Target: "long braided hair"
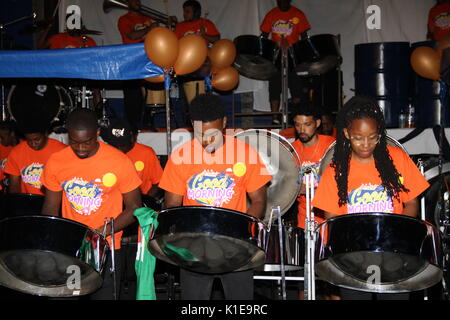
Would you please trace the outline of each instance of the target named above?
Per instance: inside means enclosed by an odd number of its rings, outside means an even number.
[[[338,188],[339,206],[346,205],[348,198],[348,183],[349,167],[352,150],[350,142],[345,136],[344,132],[344,128],[349,129],[354,119],[371,119],[375,120],[378,126],[378,131],[380,135],[380,139],[374,150],[373,155],[375,161],[375,165],[379,173],[383,186],[387,193],[392,198],[399,198],[400,191],[410,191],[400,182],[400,176],[387,149],[387,137],[385,123],[383,113],[376,101],[372,98],[364,96],[355,96],[347,102],[339,112],[336,119],[337,137],[331,167],[335,168],[335,178]]]

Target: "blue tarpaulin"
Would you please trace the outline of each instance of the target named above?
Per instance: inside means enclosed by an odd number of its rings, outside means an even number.
[[[158,76],[164,73],[162,68],[152,63],[146,55],[143,43],[135,44],[83,48],[67,49],[32,50],[19,51],[15,50],[0,51],[0,78],[70,78],[100,80],[122,80],[141,79]]]

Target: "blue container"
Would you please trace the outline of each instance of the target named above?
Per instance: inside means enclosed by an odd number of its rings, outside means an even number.
[[[411,83],[411,77],[412,69],[410,65],[410,56],[411,50],[409,42],[385,42],[381,43],[373,43],[359,44],[355,46],[355,93],[358,95],[365,95],[370,96],[376,99],[383,110],[387,127],[398,127],[399,123],[399,117],[402,111],[407,109],[410,103]]]

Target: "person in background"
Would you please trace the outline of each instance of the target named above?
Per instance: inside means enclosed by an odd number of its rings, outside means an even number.
[[[289,48],[298,41],[307,37],[307,32],[311,27],[304,13],[299,9],[291,5],[291,0],[277,0],[277,7],[267,13],[260,27],[263,37],[270,38],[279,46],[285,45]],[[280,71],[269,80],[269,96],[271,108],[271,112],[280,112],[280,96],[282,89],[282,79]],[[301,102],[303,94],[302,89],[304,85],[302,78],[297,75],[294,69],[289,71],[288,79],[289,89],[291,93],[293,105]],[[280,117],[274,114],[273,119],[273,124],[280,124]],[[285,43],[282,43],[284,38]]]
[[[330,113],[324,112],[323,112],[321,116],[321,125],[319,128],[319,133],[324,135],[333,136],[335,139],[337,135],[335,125],[334,115]]]
[[[380,213],[401,214],[413,217],[417,217],[420,206],[418,196],[428,188],[429,184],[411,159],[402,149],[387,145],[386,130],[385,122],[382,110],[373,98],[362,96],[355,96],[347,102],[337,115],[337,138],[333,158],[330,165],[324,171],[312,202],[312,206],[323,211],[326,219],[345,214],[372,213]],[[372,294],[355,290],[341,289],[340,295],[342,299],[373,299]],[[377,299],[408,299],[410,294],[378,294]]]
[[[78,108],[69,114],[66,124],[68,135],[69,147],[55,153],[49,158],[41,180],[46,189],[45,199],[42,209],[42,215],[59,216],[60,209],[63,218],[74,220],[102,233],[105,225],[105,219],[114,218],[115,263],[117,278],[117,285],[121,283],[120,249],[122,230],[134,222],[133,212],[141,206],[140,188],[141,182],[131,161],[127,156],[117,149],[97,140],[99,131],[96,113],[92,110],[85,108]],[[106,272],[102,287],[90,296],[91,299],[108,300],[113,300],[114,279],[109,272],[111,265],[110,255],[108,255],[108,261],[105,266]],[[106,228],[106,236],[111,236],[112,232],[111,223],[107,223]]]
[[[428,16],[427,31],[428,29],[427,39],[439,41],[450,33],[450,0],[437,0],[436,5],[432,7],[429,11]]]
[[[209,93],[197,96],[192,102],[190,108],[194,131],[194,138],[174,151],[168,161],[159,186],[165,190],[165,203],[167,208],[182,206],[213,206],[243,212],[261,219],[265,213],[267,198],[266,184],[272,179],[256,151],[247,144],[235,138],[222,134],[226,124],[226,107],[221,98],[216,95]],[[226,300],[253,300],[253,270],[240,271],[221,274],[204,274],[180,269],[181,299],[186,300],[210,300],[213,280],[217,277],[221,280]],[[200,195],[205,191],[213,195],[206,201]],[[247,207],[247,195],[251,204]],[[180,164],[179,156],[183,159]]]
[[[48,130],[49,124],[43,119],[36,116],[23,122],[18,124],[20,132],[24,135],[25,139],[13,148],[10,152],[7,158],[4,173],[8,175],[9,181],[8,193],[22,193],[29,194],[44,195],[44,191],[40,179],[46,164],[49,158],[52,154],[61,150],[68,146],[58,141],[48,137]]]

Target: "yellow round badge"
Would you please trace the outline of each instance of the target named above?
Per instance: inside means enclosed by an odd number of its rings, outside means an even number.
[[[105,185],[107,187],[111,187],[115,185],[117,181],[117,177],[112,173],[108,173],[104,175],[102,179],[103,185]]]
[[[294,24],[298,24],[300,21],[298,17],[294,17],[292,20],[293,25]]]
[[[145,166],[145,165],[142,161],[139,161],[135,162],[135,169],[139,172],[143,170]]]
[[[235,164],[234,164],[233,168],[233,172],[237,177],[241,177],[245,175],[246,171],[246,165],[243,163],[239,162]]]

